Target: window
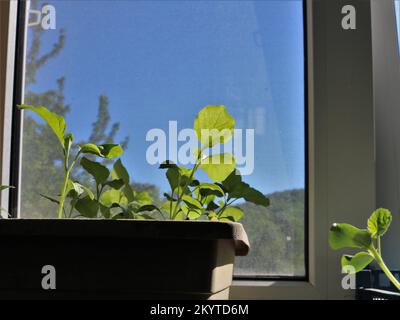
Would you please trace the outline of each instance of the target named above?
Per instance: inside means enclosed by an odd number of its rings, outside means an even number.
[[[168,133],[168,121],[176,119],[179,129],[192,127],[194,118],[199,109],[208,104],[224,104],[236,119],[238,129],[255,129],[254,170],[243,179],[270,197],[272,205],[267,208],[241,203],[247,214],[242,221],[252,244],[252,252],[247,258],[238,259],[236,273],[240,277],[306,276],[305,259],[305,227],[307,202],[305,124],[305,73],[303,7],[303,1],[59,1],[31,1],[29,20],[26,34],[27,40],[25,74],[25,103],[45,106],[66,117],[77,141],[89,139],[97,143],[111,141],[124,144],[126,151],[122,158],[129,170],[136,189],[148,191],[156,202],[161,202],[163,193],[167,187],[162,172],[146,161],[146,151],[149,145],[145,135],[150,129],[160,128]],[[61,164],[57,144],[50,131],[33,115],[25,112],[23,122],[22,166],[20,190],[20,216],[27,218],[56,218],[56,206],[39,195],[57,195],[61,179],[58,168]],[[43,27],[34,12],[41,12],[45,4],[53,6],[56,14],[56,25],[49,28]]]

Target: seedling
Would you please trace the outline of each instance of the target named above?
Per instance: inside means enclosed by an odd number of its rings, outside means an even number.
[[[66,133],[66,123],[64,118],[50,111],[44,107],[37,107],[26,105],[20,105],[19,109],[27,109],[34,112],[46,122],[53,131],[61,145],[64,160],[63,163],[64,177],[61,189],[59,200],[51,199],[58,203],[58,218],[61,219],[65,216],[64,203],[68,194],[73,190],[79,195],[85,192],[90,199],[94,199],[94,196],[90,189],[78,183],[70,180],[71,171],[82,155],[87,154],[91,154],[103,158],[115,158],[123,153],[122,147],[117,144],[107,144],[97,145],[92,143],[88,143],[78,147],[78,151],[75,155],[71,155],[71,149],[74,137],[72,133]]]
[[[242,199],[263,206],[269,206],[269,199],[260,192],[242,181],[240,173],[236,168],[235,159],[231,153],[212,154],[211,149],[219,144],[223,144],[230,140],[235,126],[235,120],[226,110],[225,106],[205,106],[198,114],[194,122],[194,129],[200,144],[194,155],[195,159],[193,166],[189,169],[178,165],[168,160],[160,165],[160,169],[166,169],[166,176],[171,189],[171,193],[165,193],[166,200],[160,211],[165,212],[169,219],[176,220],[188,219],[194,220],[204,216],[213,221],[238,221],[243,217],[244,213],[239,207],[231,205],[238,200]],[[198,169],[205,171],[212,183],[199,181],[195,176]]]
[[[342,268],[346,268],[346,266],[350,266],[353,268],[347,268],[352,274],[362,270],[375,260],[386,275],[396,288],[400,290],[400,283],[390,271],[384,262],[381,255],[381,237],[387,232],[392,220],[392,216],[389,210],[380,208],[373,212],[373,213],[368,220],[367,229],[359,229],[349,224],[341,223],[340,224],[336,223],[332,225],[329,234],[329,243],[332,249],[336,250],[344,248],[353,248],[362,249],[356,255],[343,255],[341,261]]]

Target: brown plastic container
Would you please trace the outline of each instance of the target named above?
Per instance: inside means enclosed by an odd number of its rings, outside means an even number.
[[[148,299],[227,299],[232,281],[234,258],[239,255],[247,255],[249,248],[247,236],[241,224],[235,223],[196,221],[88,220],[21,220],[0,220],[0,298],[63,298],[86,299],[91,298]],[[46,265],[54,266],[56,273],[56,290],[43,290],[42,285],[42,268]]]

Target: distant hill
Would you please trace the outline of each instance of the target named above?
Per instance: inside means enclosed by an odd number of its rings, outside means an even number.
[[[257,274],[284,275],[304,275],[304,189],[296,189],[280,192],[278,192],[268,195],[271,201],[270,206],[266,208],[249,203],[239,205],[246,213],[245,217],[240,221],[244,226],[250,241],[251,247],[251,253],[246,257],[239,257],[236,261],[236,274],[244,274],[248,273]]]

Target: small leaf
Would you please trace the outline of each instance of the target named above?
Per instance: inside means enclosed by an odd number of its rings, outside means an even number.
[[[64,149],[68,151],[71,148],[73,139],[73,135],[74,134],[70,133],[66,135],[64,139]]]
[[[0,187],[0,192],[7,189],[14,189],[15,187],[14,186],[2,185]]]
[[[354,272],[348,272],[351,273],[356,273],[363,270],[366,267],[374,260],[373,256],[366,252],[360,252],[353,256],[347,255],[343,255],[341,261],[342,269],[346,267],[347,266],[351,266],[354,268]]]
[[[67,187],[66,194],[69,194],[71,190],[75,192],[77,196],[79,196],[85,192],[89,197],[90,199],[94,199],[94,195],[92,191],[88,188],[84,186],[77,182],[74,182],[70,180],[69,179]]]
[[[380,209],[375,210],[371,216],[368,220],[368,230],[371,234],[373,238],[376,238],[385,234],[391,224],[392,218],[391,212],[389,210],[382,208],[378,208]]]
[[[329,243],[331,248],[335,250],[343,248],[356,248],[369,249],[372,243],[372,239],[370,233],[366,230],[362,230],[348,224],[336,224],[336,223],[332,225],[329,234]]]
[[[182,200],[185,202],[188,207],[196,209],[200,209],[202,210],[203,208],[200,202],[197,200],[186,194],[182,196]]]
[[[227,207],[218,218],[222,221],[231,221],[236,222],[240,220],[244,215],[244,212],[240,209],[236,207]]]
[[[269,206],[270,202],[268,198],[263,194],[259,191],[249,186],[248,184],[244,183],[246,186],[243,191],[243,198],[247,201],[253,203],[257,205],[261,205],[265,207]]]
[[[195,119],[194,124],[194,129],[196,133],[197,137],[201,144],[203,148],[210,148],[217,144],[221,143],[225,143],[231,139],[233,131],[235,125],[235,121],[233,117],[227,113],[225,106],[221,105],[216,106],[210,105],[200,110]]]
[[[225,180],[231,173],[235,168],[236,164],[233,155],[228,153],[220,154],[210,156],[202,160],[200,166],[207,174],[212,181],[216,182],[221,182]]]
[[[123,196],[122,191],[114,189],[110,189],[101,194],[100,201],[104,206],[110,207],[115,204],[126,204],[128,203],[127,198]]]
[[[114,164],[111,172],[112,174],[112,178],[115,179],[122,179],[126,185],[130,183],[130,179],[129,174],[125,167],[123,165],[121,159],[118,159]]]
[[[63,117],[56,114],[50,111],[44,107],[36,107],[24,104],[18,107],[21,109],[28,109],[34,112],[44,120],[50,127],[53,131],[57,137],[63,148],[64,148],[64,137],[66,129],[66,125],[65,120]]]
[[[97,145],[90,143],[89,143],[80,147],[80,153],[84,153],[85,154],[87,153],[96,155],[105,158],[113,158],[115,157],[123,154],[123,150],[121,146],[117,144],[109,144]]]
[[[168,160],[164,161],[164,162],[160,164],[159,169],[177,168],[177,165],[173,162],[169,160]]]
[[[151,205],[153,201],[151,197],[148,193],[149,192],[144,191],[142,192],[136,192],[134,195],[134,201],[138,202],[138,204],[143,205]]]
[[[119,189],[124,185],[124,181],[121,179],[117,179],[109,181],[108,181],[102,184],[105,186],[108,186],[114,189]]]
[[[159,208],[157,206],[153,205],[144,205],[140,207],[136,210],[137,213],[142,212],[148,212],[155,211],[155,210],[159,212],[161,212]]]
[[[100,185],[105,183],[110,173],[110,172],[108,168],[97,162],[93,161],[90,160],[85,157],[81,157],[83,158],[80,161],[80,163],[85,170],[91,175],[93,176],[95,180],[97,185]]]
[[[59,204],[59,200],[56,199],[49,196],[43,194],[39,194],[40,196],[54,203]]]
[[[221,187],[216,184],[205,183],[201,183],[200,185],[199,183],[199,189],[202,196],[214,195],[218,197],[222,197],[224,194],[224,192]]]
[[[184,205],[181,206],[181,208],[183,212],[189,220],[195,220],[199,218],[201,216],[202,210],[194,208],[184,204]]]
[[[97,217],[100,205],[99,204],[96,200],[91,199],[87,196],[83,198],[78,200],[75,205],[75,209],[83,216],[89,218],[93,218]]]

